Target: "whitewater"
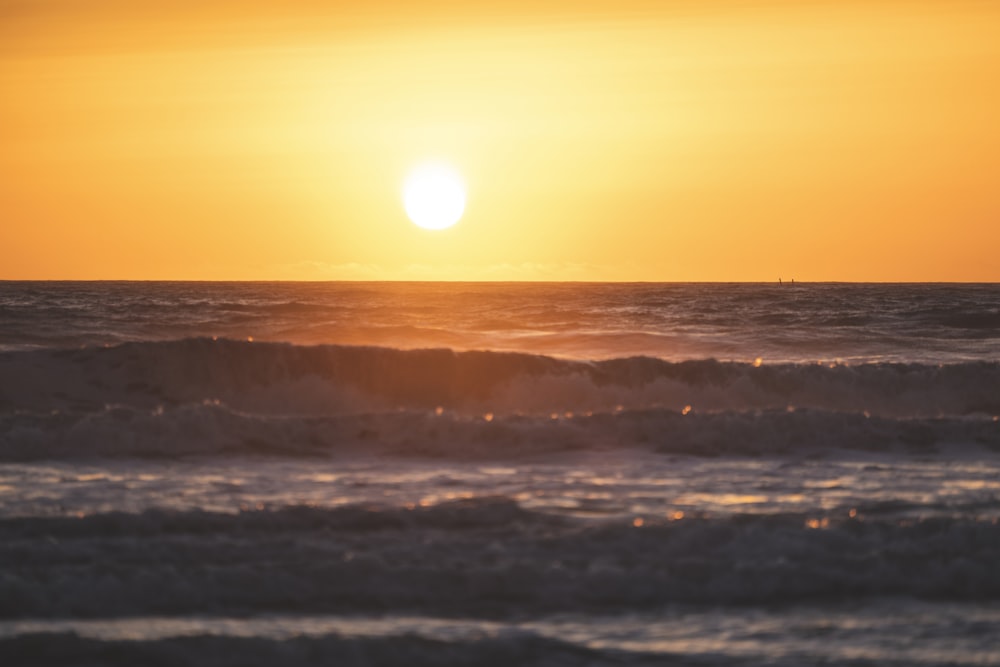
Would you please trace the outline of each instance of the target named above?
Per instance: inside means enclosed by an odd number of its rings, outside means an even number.
[[[1000,660],[1000,285],[955,284],[742,284],[0,282],[0,661],[3,665],[184,663],[194,664],[985,665]]]

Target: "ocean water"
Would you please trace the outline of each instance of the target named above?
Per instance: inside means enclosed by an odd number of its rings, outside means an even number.
[[[815,665],[996,665],[1000,655],[1000,285],[877,284],[61,283],[0,282],[0,664],[6,665]]]

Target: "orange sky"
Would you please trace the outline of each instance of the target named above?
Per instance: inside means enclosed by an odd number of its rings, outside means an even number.
[[[0,279],[387,279],[750,280],[1000,280],[1000,2],[686,0],[671,2],[305,2],[251,1],[0,0]],[[408,170],[427,158],[448,161],[469,186],[466,214],[456,227],[438,232],[418,229],[404,215],[400,192]]]

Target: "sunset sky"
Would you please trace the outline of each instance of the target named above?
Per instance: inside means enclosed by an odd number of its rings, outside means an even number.
[[[1000,281],[1000,2],[685,0],[658,2],[472,2],[213,0],[0,0],[0,279],[371,279],[688,280]],[[429,159],[451,164],[467,186],[467,208],[458,225],[438,232],[418,228],[407,219],[401,196],[407,173]]]

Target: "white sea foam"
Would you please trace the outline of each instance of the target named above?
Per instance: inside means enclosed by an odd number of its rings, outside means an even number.
[[[993,664],[1000,551],[1000,287],[988,285],[535,285],[0,283],[0,618],[0,628],[28,623],[0,642],[0,663],[10,664],[539,664]],[[311,637],[273,637],[249,625],[248,636],[141,635],[136,642],[91,634],[85,620],[112,625],[165,617],[197,627],[199,619],[258,619],[290,614],[302,617],[462,618],[485,633],[473,636],[428,628],[358,638],[331,627]],[[674,612],[669,628],[702,618],[692,637],[656,632],[649,620]]]

